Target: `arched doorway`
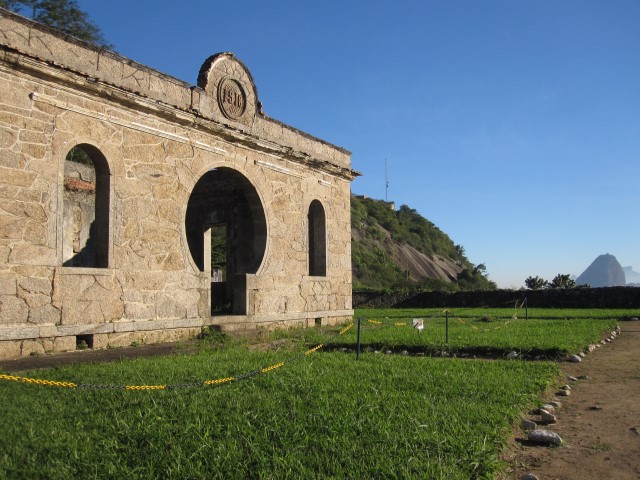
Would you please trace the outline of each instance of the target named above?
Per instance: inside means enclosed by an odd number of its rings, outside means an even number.
[[[187,239],[192,258],[200,270],[211,272],[211,305],[212,315],[236,314],[243,315],[247,313],[246,285],[246,274],[256,274],[264,256],[267,236],[265,215],[261,202],[255,188],[245,176],[230,168],[223,167],[213,169],[204,174],[195,185],[188,202],[185,220]]]
[[[107,268],[109,259],[109,220],[110,198],[110,172],[108,162],[97,147],[87,144],[80,144],[73,147],[68,153],[64,162],[63,215],[63,252],[62,265],[70,267]]]

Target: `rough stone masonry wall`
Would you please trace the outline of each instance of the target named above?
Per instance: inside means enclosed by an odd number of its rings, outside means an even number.
[[[94,348],[173,340],[197,334],[203,325],[218,324],[229,329],[312,323],[317,319],[327,323],[342,322],[351,316],[350,182],[354,177],[348,152],[259,114],[256,90],[248,70],[230,54],[215,57],[196,88],[110,52],[102,51],[0,10],[0,357],[75,349],[77,339],[90,339]],[[210,273],[198,270],[189,252],[185,230],[185,213],[191,192],[200,178],[212,169],[230,168],[247,178],[259,196],[267,224],[266,250],[259,269],[246,277],[247,315],[210,316]],[[64,162],[71,147],[82,144],[93,146],[104,156],[109,170],[108,268],[63,267],[64,201]],[[326,277],[308,276],[307,213],[312,200],[319,200],[325,208],[328,252]],[[241,118],[226,118],[216,98],[216,77],[221,70],[245,89],[247,109]]]

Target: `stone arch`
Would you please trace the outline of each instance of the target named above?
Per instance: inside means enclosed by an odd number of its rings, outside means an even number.
[[[195,264],[200,271],[211,271],[211,304],[212,314],[246,314],[247,309],[246,290],[246,276],[258,272],[265,255],[267,240],[267,229],[266,218],[262,202],[254,185],[240,172],[228,167],[218,167],[210,170],[201,176],[194,186],[189,198],[185,215],[185,229],[189,251]]]
[[[327,266],[327,244],[326,217],[324,208],[322,204],[319,200],[313,200],[310,204],[307,217],[308,235],[308,252],[309,256],[308,260],[309,272],[309,276],[326,276]]]
[[[110,230],[110,221],[111,174],[107,159],[97,147],[87,143],[80,143],[71,148],[65,157],[64,164],[62,242],[62,265],[68,267],[109,268]]]

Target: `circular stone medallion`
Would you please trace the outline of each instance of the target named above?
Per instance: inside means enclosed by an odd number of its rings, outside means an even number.
[[[225,116],[231,119],[239,119],[245,111],[246,105],[246,97],[241,85],[239,82],[231,78],[228,77],[221,80],[218,87],[218,102],[222,112]]]

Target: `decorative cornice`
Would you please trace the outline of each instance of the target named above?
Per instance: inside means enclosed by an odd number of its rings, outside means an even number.
[[[81,72],[43,60],[9,46],[0,44],[0,49],[6,52],[0,60],[0,65],[4,63],[47,80],[54,80],[76,93],[79,91],[99,98],[101,102],[111,102],[130,109],[149,113],[176,124],[218,137],[221,141],[234,145],[240,145],[275,156],[282,159],[300,164],[319,172],[350,181],[361,175],[360,172],[315,157],[307,153],[251,134],[234,127],[206,118],[196,111],[179,108],[108,83],[99,79],[89,77]],[[141,131],[183,143],[218,154],[227,153],[223,148],[216,147],[137,122],[131,122],[70,104],[53,97],[33,92],[30,97],[35,101],[44,102],[57,107],[128,128]],[[333,147],[341,151],[340,147]]]

